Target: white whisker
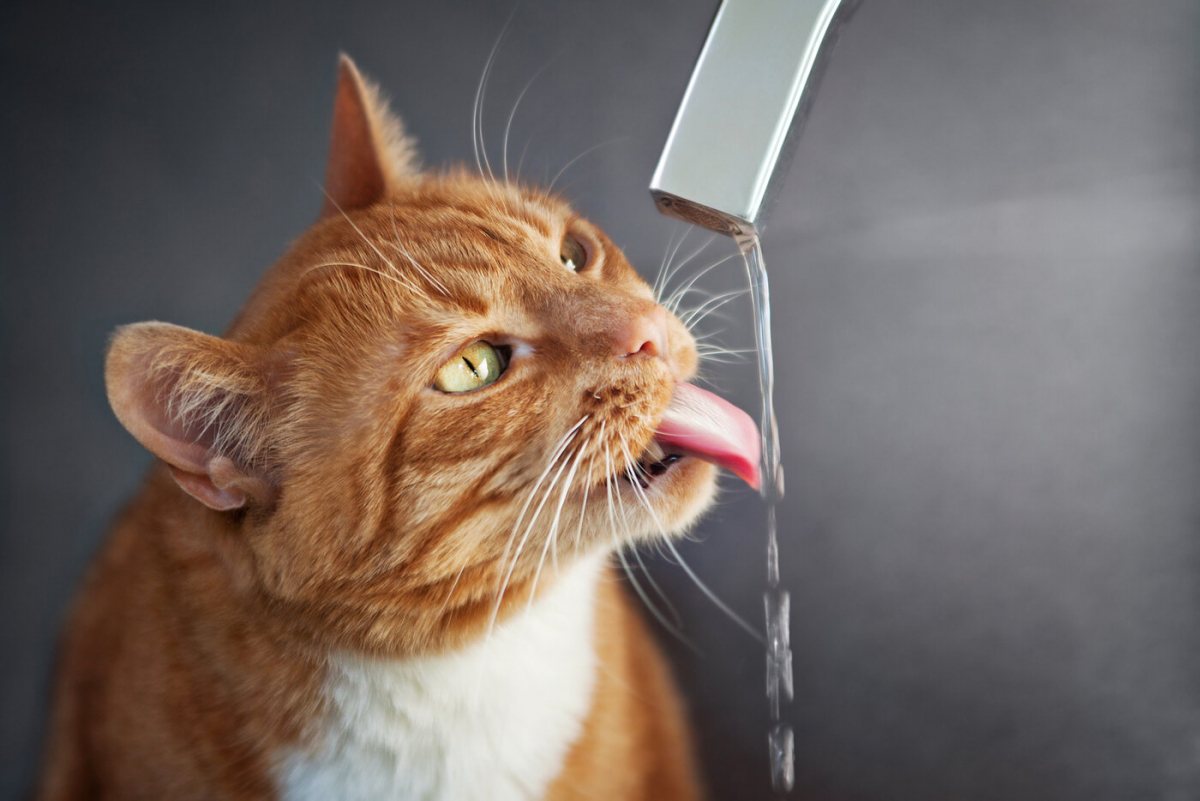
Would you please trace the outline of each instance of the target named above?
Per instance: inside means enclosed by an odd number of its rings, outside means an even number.
[[[587,440],[578,448],[563,484],[551,523],[550,530],[540,556],[532,583],[528,600],[528,605],[532,605],[534,596],[546,558],[547,553],[553,546],[553,561],[554,567],[557,573],[557,538],[562,512],[571,487],[582,457],[591,440]]]
[[[464,572],[467,566],[465,561],[457,572],[453,581],[439,609],[438,615],[439,619],[445,612]]]
[[[617,142],[629,138],[626,136],[617,136],[601,142],[588,148],[569,161],[558,171],[550,182],[547,188],[546,192],[552,192],[556,183],[569,168],[586,156],[599,149]]]
[[[662,536],[664,544],[669,548],[685,572],[705,595],[735,623],[761,643],[765,641],[763,635],[728,606],[703,582],[687,564],[672,543],[670,538],[648,499],[635,479],[630,483],[634,493],[641,501]]]
[[[624,571],[640,600],[656,621],[681,642],[694,652],[699,653],[698,649],[682,632],[679,628],[665,617],[642,587],[625,557],[623,550],[625,544],[616,537],[616,520],[613,499],[615,493],[618,503],[621,503],[619,487],[614,494],[612,483],[615,472],[609,447],[605,442],[605,454],[606,476],[605,483],[610,524],[612,526],[611,535],[616,553]],[[628,523],[622,502],[622,528],[628,539],[629,535]]]
[[[336,262],[326,262],[309,267],[302,274],[302,276],[319,269],[334,267],[350,267],[359,269],[373,274],[404,287],[411,291],[419,291],[409,283],[399,279],[395,276],[359,263],[335,261]]]
[[[559,440],[550,459],[528,495],[522,507],[506,544],[505,550],[500,560],[501,570],[508,561],[508,554],[516,535],[537,491],[558,460],[590,415],[584,415]],[[566,464],[565,461],[544,494],[527,526],[506,574],[502,576],[488,628],[489,637],[494,627],[503,598],[525,542],[553,486]]]
[[[401,244],[396,219],[396,211],[395,206],[392,206],[392,224],[394,235],[394,240],[390,244],[402,255],[408,260],[417,271],[443,295],[448,297],[450,293],[443,283],[438,279],[428,270],[417,261]]]
[[[664,263],[665,270],[659,270],[663,273],[663,277],[660,291],[665,291],[673,276],[677,271],[674,265],[674,259],[693,227],[689,225],[684,231],[678,243],[672,248],[669,243],[668,248],[669,252]],[[660,294],[656,291],[656,298]]]
[[[595,452],[589,455],[588,465],[584,483],[584,492],[581,504],[580,512],[573,543],[576,550],[579,549],[582,543],[582,532],[586,514],[589,497],[591,482],[591,477],[594,471]],[[604,438],[602,432],[599,436],[599,442]]]
[[[698,323],[710,314],[738,297],[747,294],[749,290],[744,289],[740,290],[734,290],[716,295],[701,305],[682,314],[680,318],[689,329]]]
[[[671,276],[666,277],[668,282],[672,276],[677,275],[685,266],[691,262],[707,249],[715,239],[715,235],[712,235],[685,257],[681,261],[678,265],[675,265],[671,272]],[[663,289],[665,290],[666,284],[664,283]]]
[[[374,242],[370,240],[360,228],[326,191],[325,195],[331,203],[365,243],[376,253],[383,262],[389,266],[399,279],[413,290],[419,292],[420,288],[411,282],[380,249]]]
[[[695,285],[700,278],[739,254],[735,253],[723,257],[701,269],[674,291],[663,305],[673,312],[685,295],[695,290]]]
[[[504,131],[502,142],[502,159],[504,179],[507,183],[509,179],[508,161],[507,156],[509,136],[516,113],[521,102],[536,80],[562,52],[553,56],[537,69],[524,86],[518,95],[508,116]],[[522,163],[525,155],[522,151]],[[520,167],[518,166],[517,174],[519,175]]]
[[[487,177],[494,182],[495,178],[487,154],[484,133],[484,102],[486,88],[499,47],[514,17],[519,4],[514,4],[490,50],[478,83],[473,105],[472,122],[472,133],[477,169],[482,176],[486,168]]]

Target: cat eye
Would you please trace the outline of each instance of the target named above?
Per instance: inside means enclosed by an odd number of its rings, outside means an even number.
[[[439,369],[433,387],[443,392],[455,394],[473,391],[495,382],[508,366],[508,347],[496,347],[485,341],[479,340],[466,346]]]
[[[563,239],[560,248],[560,259],[564,266],[573,272],[579,272],[586,268],[588,263],[588,256],[586,247],[574,235],[566,234]]]

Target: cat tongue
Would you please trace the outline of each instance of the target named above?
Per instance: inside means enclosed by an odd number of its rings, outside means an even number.
[[[678,384],[664,416],[659,424],[655,439],[665,447],[692,455],[727,469],[758,490],[760,482],[760,435],[754,422],[746,413],[714,394],[690,384]]]

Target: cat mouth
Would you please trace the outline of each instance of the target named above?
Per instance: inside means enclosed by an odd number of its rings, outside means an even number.
[[[755,489],[760,487],[760,436],[756,424],[744,411],[714,394],[691,384],[678,384],[650,444],[637,460],[636,467],[621,477],[628,481],[637,481],[643,489],[649,488],[650,484],[670,472],[675,465],[686,457],[694,457],[728,470]]]
[[[617,477],[621,480],[631,484],[636,481],[642,489],[648,489],[654,481],[662,477],[671,471],[672,467],[687,456],[681,451],[667,452],[657,440],[652,440],[650,444],[637,460],[631,470],[624,471]]]

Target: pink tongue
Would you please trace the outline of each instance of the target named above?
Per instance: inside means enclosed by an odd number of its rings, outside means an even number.
[[[727,469],[758,490],[760,481],[760,436],[755,423],[746,413],[712,393],[690,384],[678,384],[654,438],[663,446],[693,455]]]

